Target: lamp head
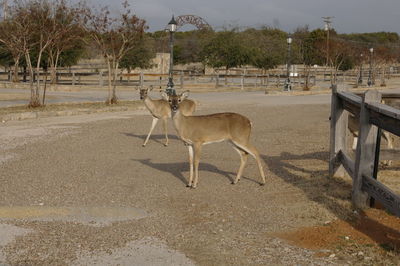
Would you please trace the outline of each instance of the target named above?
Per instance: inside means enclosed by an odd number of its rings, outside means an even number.
[[[174,18],[174,16],[172,16],[172,18],[168,24],[168,30],[171,32],[176,32],[177,28],[177,23]]]

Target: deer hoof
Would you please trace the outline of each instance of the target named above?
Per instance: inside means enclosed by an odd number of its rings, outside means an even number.
[[[260,186],[264,186],[266,184],[264,183],[260,183]]]

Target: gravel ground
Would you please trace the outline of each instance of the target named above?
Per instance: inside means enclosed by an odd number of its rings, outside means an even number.
[[[93,208],[134,208],[146,212],[149,216],[99,225],[68,220],[46,220],[29,217],[7,218],[0,210],[1,225],[13,226],[30,233],[15,236],[15,240],[0,247],[4,255],[0,262],[12,265],[116,265],[157,265],[160,261],[175,265],[306,265],[353,264],[352,258],[337,255],[329,256],[333,250],[310,250],[293,246],[277,237],[275,233],[295,230],[307,226],[322,225],[328,221],[348,218],[352,212],[349,203],[350,188],[348,182],[326,179],[328,171],[329,106],[326,97],[319,101],[309,98],[313,104],[304,104],[307,100],[289,105],[277,104],[268,105],[250,100],[230,101],[222,104],[201,102],[199,114],[226,111],[238,112],[249,117],[253,124],[252,141],[259,150],[265,164],[267,184],[262,187],[258,185],[259,178],[256,162],[250,158],[241,181],[236,185],[230,184],[236,173],[241,159],[228,143],[219,143],[205,146],[202,155],[198,188],[194,191],[185,187],[189,171],[187,148],[177,138],[170,123],[170,145],[164,148],[160,125],[144,149],[141,145],[151,124],[151,117],[143,111],[50,118],[27,121],[8,122],[0,126],[2,150],[0,156],[0,205],[10,207]],[[323,251],[327,256],[315,256]]]

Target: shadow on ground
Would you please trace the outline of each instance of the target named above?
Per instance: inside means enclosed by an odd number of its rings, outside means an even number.
[[[360,216],[356,220],[352,208],[346,208],[339,203],[341,201],[350,201],[352,188],[351,184],[351,180],[346,181],[342,179],[328,177],[328,169],[324,170],[313,170],[294,165],[295,161],[305,160],[310,161],[315,160],[322,160],[328,166],[329,152],[318,152],[298,155],[284,152],[277,156],[271,156],[261,155],[267,165],[269,170],[284,181],[293,185],[301,189],[310,200],[322,205],[335,215],[339,219],[347,223],[356,230],[362,233],[370,238],[381,246],[389,241],[394,244],[396,252],[400,253],[400,232],[382,224],[370,217],[365,212],[361,211]],[[309,175],[306,177],[293,172],[305,173]],[[309,161],[307,166],[312,165]]]
[[[165,139],[165,135],[158,134],[156,135],[151,135],[149,139],[149,141],[154,141],[163,145],[165,144],[162,141],[166,140]],[[126,135],[125,136],[138,138],[144,141],[146,139],[147,135],[143,135],[131,133],[120,133],[122,134]],[[181,140],[175,135],[169,135],[168,133],[168,138],[171,140]]]
[[[173,163],[155,163],[148,159],[131,159],[141,163],[154,169],[161,171],[166,172],[174,176],[181,181],[186,185],[188,183],[189,171],[189,162]],[[234,179],[235,173],[222,170],[211,164],[205,163],[200,162],[199,167],[199,171],[206,171],[219,174],[225,176],[231,183]],[[183,172],[188,172],[187,177],[184,177]],[[202,173],[199,173],[199,178],[201,178],[200,175]]]

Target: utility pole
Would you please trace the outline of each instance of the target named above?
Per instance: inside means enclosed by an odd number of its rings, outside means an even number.
[[[7,0],[3,0],[3,20],[6,20],[7,19],[7,15],[8,7]]]
[[[331,20],[335,17],[331,16],[326,16],[328,17],[322,17],[325,23],[325,30],[327,33],[326,50],[326,64],[328,67],[329,63],[329,37],[331,25],[332,21]]]

